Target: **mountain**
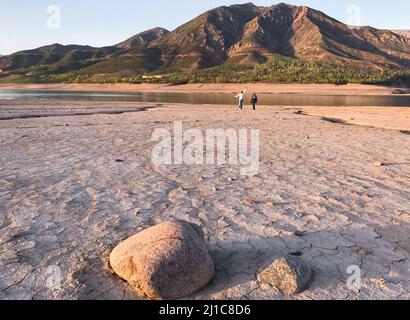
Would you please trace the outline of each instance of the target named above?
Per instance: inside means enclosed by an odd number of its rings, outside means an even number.
[[[393,32],[400,35],[405,36],[409,38],[410,38],[410,30],[392,30],[392,32]]]
[[[151,45],[160,49],[164,63],[164,67],[167,67],[175,69],[184,68],[192,69],[208,67],[223,64],[229,57],[229,50],[239,43],[243,38],[247,24],[254,19],[260,14],[261,8],[251,4],[229,6],[220,7],[207,12],[183,25]]]
[[[252,4],[238,5],[227,7],[220,7],[205,13],[185,24],[152,44],[161,50],[165,67],[194,69],[223,64],[232,60],[236,63],[246,63],[263,62],[270,56],[277,54],[298,59],[337,62],[343,64],[353,64],[369,67],[399,66],[410,67],[410,40],[388,30],[379,30],[370,27],[352,28],[318,11],[304,6],[300,7],[282,3],[268,7],[258,7]]]
[[[162,28],[156,28],[138,34],[125,41],[111,47],[95,48],[84,46],[62,46],[57,44],[23,52],[0,58],[0,68],[11,73],[19,71],[29,75],[56,74],[75,71],[89,76],[98,75],[115,75],[122,76],[143,74],[147,72],[165,73],[195,70],[218,66],[230,67],[263,64],[273,57],[281,57],[303,61],[323,62],[362,69],[379,70],[393,69],[410,70],[410,38],[400,32],[376,29],[368,26],[362,27],[351,27],[332,18],[321,12],[305,6],[295,6],[282,3],[268,7],[264,7],[247,4],[219,7],[206,12],[170,32]]]
[[[2,58],[0,56],[0,69],[10,71],[25,68],[34,68],[29,74],[46,73],[62,73],[77,70],[81,68],[86,68],[102,61],[100,67],[95,68],[97,73],[101,71],[102,73],[119,72],[127,73],[151,70],[149,61],[150,49],[147,52],[148,59],[139,61],[138,56],[141,52],[136,55],[131,54],[133,50],[144,48],[153,41],[160,38],[169,31],[162,28],[156,28],[140,33],[121,43],[111,47],[95,48],[88,46],[69,45],[65,46],[58,44],[46,46],[31,50],[22,51]],[[117,64],[114,62],[116,57],[114,54],[119,52],[123,53],[120,55],[121,61]],[[143,65],[143,68],[132,68],[132,65]],[[132,56],[132,59],[126,59],[128,55]],[[128,60],[130,60],[130,65],[126,65]],[[93,72],[92,68],[88,71]]]
[[[157,27],[138,34],[128,39],[127,40],[116,45],[114,46],[116,47],[124,49],[135,49],[142,48],[146,46],[153,41],[161,38],[168,33],[169,33],[169,31],[163,28]]]
[[[42,70],[47,67],[47,71],[56,73],[76,70],[82,67],[90,65],[110,56],[113,53],[120,51],[120,49],[115,47],[94,48],[89,46],[69,45],[65,46],[58,44],[51,45],[31,50],[22,51],[0,58],[0,69],[7,70],[14,70],[22,68],[27,68],[36,67]]]

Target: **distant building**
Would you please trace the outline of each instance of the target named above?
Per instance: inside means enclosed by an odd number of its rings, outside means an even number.
[[[163,76],[159,75],[151,76],[147,76],[145,75],[141,77],[144,79],[162,79]]]

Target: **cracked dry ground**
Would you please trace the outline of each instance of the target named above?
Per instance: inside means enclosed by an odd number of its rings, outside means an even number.
[[[107,260],[110,251],[122,240],[149,226],[168,219],[183,219],[199,224],[203,227],[216,267],[216,275],[209,287],[188,298],[197,299],[286,299],[272,287],[257,284],[255,274],[266,258],[279,254],[296,254],[313,268],[315,276],[311,288],[294,299],[410,299],[410,136],[394,131],[330,123],[317,118],[297,114],[291,109],[264,107],[257,112],[239,113],[228,107],[216,106],[150,105],[146,104],[44,103],[20,102],[8,107],[4,102],[0,112],[14,115],[38,113],[40,107],[42,115],[58,113],[58,117],[0,120],[0,299],[138,299],[126,283],[111,273]],[[172,128],[174,120],[184,121],[184,128],[256,128],[261,130],[261,172],[255,177],[242,177],[237,166],[186,166],[154,167],[150,162],[151,134],[155,128]],[[345,282],[349,276],[346,271],[350,265],[360,266],[364,284],[360,291],[349,291]],[[53,265],[59,267],[62,285],[51,290],[47,285]],[[60,116],[90,110],[115,110],[113,114]],[[386,167],[377,167],[372,164],[377,160],[385,161]],[[122,114],[118,110],[130,111],[134,106],[136,111]]]

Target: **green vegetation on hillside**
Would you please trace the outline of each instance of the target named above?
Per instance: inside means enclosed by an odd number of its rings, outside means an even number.
[[[274,56],[267,62],[263,64],[254,66],[228,65],[213,68],[198,70],[192,72],[178,73],[169,75],[169,82],[174,83],[205,83],[209,82],[218,83],[235,83],[258,82],[274,83],[278,82],[285,83],[320,83],[343,84],[353,83],[358,84],[410,84],[410,72],[394,69],[380,70],[380,71],[348,66],[344,66],[332,63],[303,61],[280,56]]]
[[[276,55],[270,58],[266,63],[253,65],[242,65],[229,62],[217,67],[187,71],[176,72],[164,74],[153,73],[119,74],[98,74],[88,73],[93,67],[71,72],[54,74],[37,72],[30,72],[30,69],[17,69],[11,76],[6,73],[0,76],[0,82],[20,82],[49,83],[63,82],[72,83],[170,83],[175,84],[198,83],[241,83],[254,82],[277,83],[315,83],[346,84],[350,83],[361,84],[410,85],[410,72],[394,69],[379,70],[349,66],[345,66],[333,63],[306,61]],[[129,61],[125,60],[124,70],[129,66]],[[117,59],[116,63],[121,63]]]

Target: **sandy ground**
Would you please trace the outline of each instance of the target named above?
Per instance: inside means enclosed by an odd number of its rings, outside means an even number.
[[[372,127],[396,130],[407,131],[410,133],[410,106],[408,107],[343,107],[339,108],[329,107],[301,107],[300,110],[307,114],[332,119],[338,119],[348,124],[352,124]]]
[[[136,92],[159,92],[204,93],[208,92],[225,93],[236,93],[247,88],[249,92],[254,92],[260,94],[266,93],[281,94],[279,93],[299,94],[358,95],[371,95],[410,94],[410,90],[397,88],[369,85],[351,85],[340,86],[328,84],[273,84],[257,83],[255,84],[195,84],[179,85],[157,84],[0,84],[0,89],[51,90],[84,91],[119,92],[125,92],[129,93]]]
[[[296,110],[294,111],[320,118],[326,118],[330,121],[335,119],[345,123],[371,127],[403,131],[410,131],[410,107],[316,107],[302,106],[298,107],[280,106],[262,106],[264,108],[274,109],[278,111]],[[71,102],[67,104],[59,102],[55,103],[36,101],[29,102],[29,106],[25,101],[0,101],[0,120],[10,120],[20,118],[46,117],[51,115],[56,116],[79,115],[110,114],[120,114],[128,112],[134,112],[137,105],[139,109],[148,109],[158,106],[154,104],[128,103],[95,103]],[[225,106],[225,110],[227,109],[232,110],[234,107]],[[187,106],[195,109],[197,107]],[[251,108],[248,105],[244,108]],[[261,106],[258,106],[259,111]]]
[[[216,267],[216,279],[206,288],[189,299],[286,299],[278,291],[256,283],[255,273],[264,261],[277,254],[295,254],[313,268],[315,276],[311,288],[294,299],[410,299],[410,136],[399,131],[333,123],[316,116],[297,114],[297,108],[260,107],[258,112],[238,112],[226,106],[200,106],[112,103],[3,102],[0,108],[0,129],[0,299],[137,299],[124,282],[112,274],[107,262],[110,250],[127,237],[146,227],[168,219],[183,219],[199,224],[203,227]],[[154,166],[151,161],[151,134],[155,128],[172,128],[174,120],[183,121],[185,128],[252,128],[261,130],[261,172],[253,177],[241,176],[238,166]],[[346,269],[352,265],[358,266],[362,274],[362,289],[357,291],[348,290]],[[61,280],[60,286],[50,289],[50,271],[57,270]],[[373,161],[384,161],[384,167],[373,166]]]

